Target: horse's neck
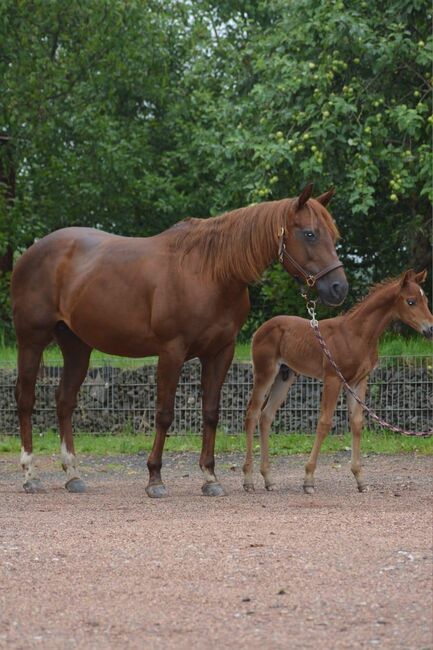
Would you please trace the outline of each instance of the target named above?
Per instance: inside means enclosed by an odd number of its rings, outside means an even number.
[[[396,291],[383,289],[376,292],[371,296],[366,298],[359,306],[359,307],[345,316],[346,323],[357,337],[361,337],[363,341],[371,345],[377,345],[380,337],[390,324],[394,318],[393,307],[396,297]]]

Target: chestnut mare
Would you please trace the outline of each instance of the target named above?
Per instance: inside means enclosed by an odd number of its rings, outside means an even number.
[[[252,353],[254,368],[254,385],[246,416],[247,453],[244,468],[244,489],[248,492],[255,490],[252,476],[253,464],[253,435],[259,420],[261,451],[261,470],[266,489],[272,490],[274,485],[270,472],[268,446],[270,428],[277,410],[286,398],[288,391],[299,374],[320,379],[324,382],[320,413],[314,445],[308,462],[305,468],[304,491],[310,494],[314,493],[314,474],[321,445],[332,425],[332,418],[341,388],[341,382],[324,354],[308,320],[293,316],[277,316],[264,323],[253,336]],[[400,277],[374,286],[367,297],[356,305],[344,315],[321,321],[320,331],[337,365],[347,382],[360,398],[364,401],[369,374],[378,362],[378,338],[393,320],[399,319],[432,340],[433,336],[433,316],[429,310],[426,298],[419,284],[425,281],[426,271],[417,274],[410,269]],[[351,469],[360,492],[366,489],[361,474],[360,444],[363,421],[363,409],[351,395],[347,393],[352,443]]]
[[[43,350],[54,338],[60,347],[64,358],[64,370],[56,396],[61,443],[62,465],[67,477],[66,488],[72,492],[83,492],[86,488],[76,469],[71,419],[78,391],[85,377],[92,348],[111,354],[138,357],[158,355],[157,378],[156,437],[148,459],[149,481],[146,491],[151,498],[165,496],[166,490],[161,479],[162,453],[167,431],[173,420],[175,392],[182,366],[187,359],[199,357],[202,367],[203,440],[200,464],[205,480],[202,492],[214,497],[224,493],[214,474],[214,444],[219,411],[220,390],[234,353],[236,336],[250,309],[247,285],[257,280],[281,252],[282,263],[287,272],[297,277],[300,270],[314,277],[319,295],[326,304],[338,305],[347,294],[347,282],[334,246],[338,231],[325,207],[333,195],[333,189],[316,199],[310,199],[312,187],[308,185],[298,198],[269,202],[236,210],[216,218],[183,220],[158,236],[143,238],[126,238],[87,228],[67,228],[52,233],[31,246],[18,261],[12,275],[12,305],[18,344],[18,377],[16,391],[22,446],[21,463],[25,476],[24,490],[34,492],[43,489],[33,463],[31,418],[35,396],[35,382]]]

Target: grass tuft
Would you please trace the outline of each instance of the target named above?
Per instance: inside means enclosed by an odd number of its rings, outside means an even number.
[[[150,451],[153,443],[153,436],[141,434],[107,434],[99,435],[79,432],[75,437],[75,446],[77,454],[108,455],[133,454]],[[433,455],[433,437],[423,438],[402,436],[389,431],[377,432],[365,430],[362,439],[362,453],[394,454],[403,453],[417,453],[423,455]],[[270,437],[270,454],[275,455],[285,455],[308,454],[311,450],[314,436],[303,434],[276,434]],[[201,448],[201,435],[172,435],[166,441],[165,452],[199,452]],[[220,432],[216,440],[216,453],[245,453],[245,435],[231,436]],[[34,436],[34,452],[41,454],[54,454],[59,452],[59,437],[53,430]],[[327,436],[322,448],[324,453],[333,453],[347,450],[351,445],[351,434]],[[0,436],[0,453],[20,453],[20,440],[18,436]],[[259,455],[259,439],[255,438],[255,453]]]

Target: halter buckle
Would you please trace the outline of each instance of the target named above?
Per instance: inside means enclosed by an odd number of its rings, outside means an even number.
[[[307,275],[309,276],[306,276],[305,281],[308,287],[311,288],[315,285],[316,280],[315,276],[311,275]]]

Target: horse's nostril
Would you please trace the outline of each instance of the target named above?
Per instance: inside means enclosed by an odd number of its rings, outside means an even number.
[[[337,281],[335,282],[333,282],[331,286],[333,295],[339,297],[342,295],[342,290],[341,283]]]

